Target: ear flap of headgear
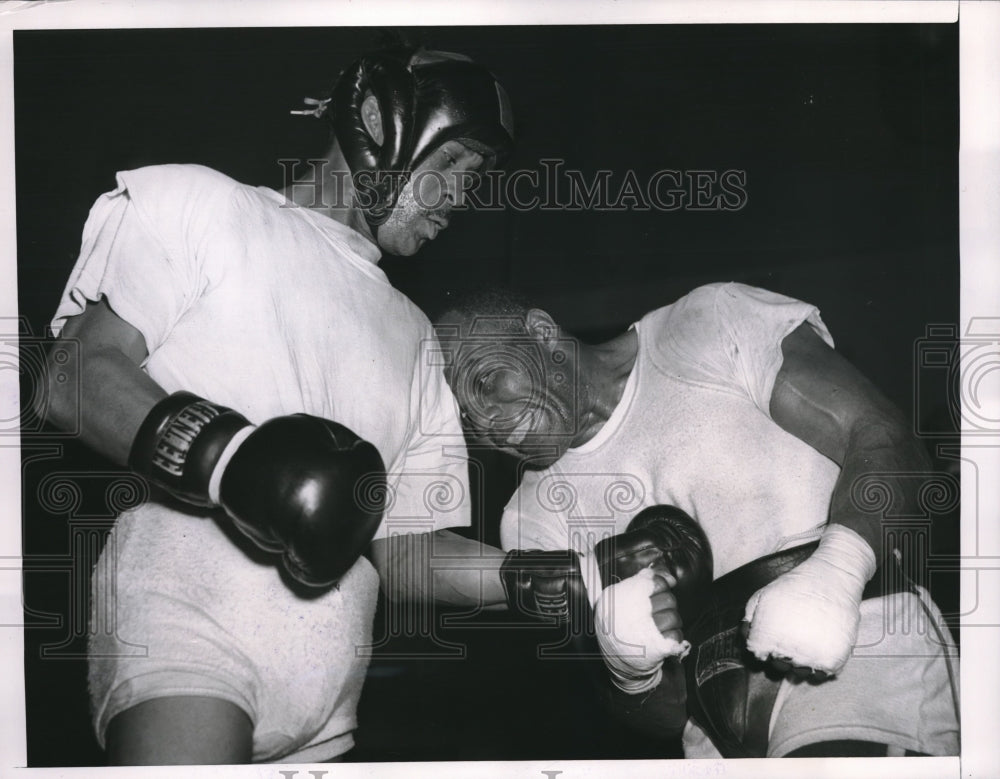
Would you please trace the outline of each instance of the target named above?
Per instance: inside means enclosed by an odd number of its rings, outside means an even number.
[[[415,85],[408,65],[412,50],[395,50],[365,56],[353,64],[342,74],[333,90],[328,111],[335,135],[356,183],[356,188],[364,197],[362,209],[368,222],[374,227],[386,220],[394,205],[402,184],[401,170],[405,170],[412,138],[412,123],[415,110]],[[369,93],[376,98],[380,110],[383,135],[382,144],[377,143],[365,126],[362,106]]]

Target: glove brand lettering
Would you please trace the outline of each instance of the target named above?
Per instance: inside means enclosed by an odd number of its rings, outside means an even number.
[[[540,613],[549,616],[555,617],[561,620],[567,619],[569,615],[569,606],[567,596],[564,592],[549,594],[540,592],[536,592],[535,597],[537,606]]]
[[[219,409],[206,401],[200,401],[185,408],[172,420],[157,442],[153,456],[153,465],[173,476],[180,477],[191,445],[203,428],[220,414]]]
[[[704,684],[713,677],[730,670],[742,670],[744,666],[740,659],[744,652],[743,648],[737,637],[739,628],[734,626],[705,640],[698,648],[696,663],[696,679],[699,686]]]

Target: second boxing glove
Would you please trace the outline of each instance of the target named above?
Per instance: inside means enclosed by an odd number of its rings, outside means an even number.
[[[592,605],[584,579],[584,571],[589,565],[587,558],[571,550],[511,550],[505,557],[500,569],[501,580],[505,591],[508,608],[514,613],[531,619],[546,621],[556,625],[589,625],[589,612]]]
[[[714,561],[709,541],[699,523],[678,507],[660,504],[647,507],[634,516],[623,534],[608,539],[595,546],[595,556],[599,562],[602,580],[609,584],[626,579],[646,567],[664,567],[677,582],[671,588],[677,600],[682,620],[689,621],[697,612],[713,580]]]
[[[663,661],[668,657],[683,657],[691,646],[682,639],[681,625],[695,614],[712,581],[713,560],[707,538],[698,523],[681,510],[671,506],[659,505],[647,508],[634,517],[624,533],[601,542],[594,549],[603,582],[610,584],[598,600],[594,616],[599,644],[614,685],[631,695],[647,691],[659,685]]]
[[[341,424],[302,413],[276,418],[255,427],[241,414],[182,391],[166,397],[150,411],[131,445],[129,466],[180,499],[197,506],[222,506],[241,532],[263,549],[281,554],[286,571],[296,580],[313,588],[333,585],[365,551],[381,520],[387,486],[384,465],[376,448]]]

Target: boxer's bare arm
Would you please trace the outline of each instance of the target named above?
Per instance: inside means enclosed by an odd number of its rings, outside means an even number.
[[[878,561],[882,560],[882,530],[878,513],[861,510],[852,499],[852,487],[858,478],[870,474],[877,474],[897,503],[891,509],[901,509],[916,497],[895,474],[927,472],[931,468],[927,452],[914,436],[904,415],[867,378],[819,337],[805,322],[782,341],[783,364],[777,376],[770,403],[771,416],[776,423],[840,465],[841,471],[831,501],[830,520],[856,532],[870,545]]]
[[[47,374],[48,379],[47,408],[40,409],[56,427],[72,428],[79,408],[80,439],[84,443],[116,463],[125,465],[131,443],[141,423],[155,403],[167,395],[140,367],[147,354],[145,341],[139,331],[116,315],[103,297],[99,302],[89,303],[83,312],[67,320],[58,340],[50,352]],[[76,356],[66,363],[56,364],[52,357],[59,352]],[[77,342],[78,349],[59,350],[60,342]]]
[[[463,607],[505,608],[506,600],[499,573],[504,554],[501,550],[464,537],[449,530],[441,530],[431,533],[402,535],[389,539],[380,539],[372,542],[372,560],[380,575],[386,596],[396,600],[421,602]]]
[[[244,711],[229,701],[205,696],[175,696],[153,699],[138,704],[113,717],[107,729],[107,756],[110,765],[167,765],[246,764],[252,760],[252,722]]]

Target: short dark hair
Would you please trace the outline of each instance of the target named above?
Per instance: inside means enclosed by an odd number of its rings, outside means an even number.
[[[529,310],[535,307],[527,297],[512,288],[496,285],[491,285],[472,289],[456,294],[449,294],[449,298],[434,317],[435,325],[446,319],[457,319],[464,322],[470,322],[479,318],[495,320],[499,322],[506,320],[509,324],[500,329],[510,332],[523,330],[525,318]],[[517,322],[521,323],[518,328]]]

